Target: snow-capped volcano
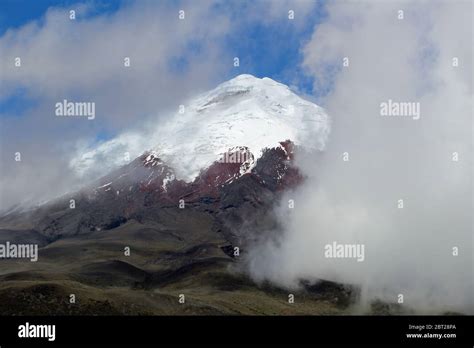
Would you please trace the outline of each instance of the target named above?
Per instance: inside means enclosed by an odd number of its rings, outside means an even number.
[[[29,226],[28,233],[35,231],[42,240],[50,241],[100,232],[99,240],[105,231],[116,230],[119,237],[123,231],[140,230],[138,240],[147,233],[156,241],[179,243],[176,250],[182,250],[183,243],[189,243],[191,249],[205,244],[208,249],[208,240],[213,240],[218,253],[226,253],[222,247],[233,251],[233,245],[239,245],[243,250],[256,239],[255,231],[274,231],[273,208],[286,191],[299,186],[306,179],[294,163],[295,155],[300,148],[319,150],[323,148],[329,131],[328,117],[321,108],[296,96],[285,86],[267,78],[259,79],[249,75],[241,75],[186,103],[184,113],[177,112],[169,117],[167,122],[151,129],[148,133],[130,132],[108,141],[78,157],[72,164],[78,170],[82,170],[90,180],[76,191],[70,192],[29,210],[13,211],[0,217],[0,224],[4,230],[12,230],[20,226]],[[71,199],[74,200],[75,209],[70,209]],[[182,231],[182,235],[176,235],[174,231]],[[160,261],[169,258],[167,253]]]
[[[202,170],[207,168],[227,152],[244,146],[253,156],[246,164],[246,169],[251,169],[252,163],[258,159],[265,148],[281,147],[280,141],[290,140],[295,144],[310,149],[323,150],[329,131],[329,123],[328,116],[322,108],[297,96],[285,85],[268,78],[258,78],[246,74],[240,75],[197,97],[184,104],[177,112],[146,135],[131,133],[124,134],[84,153],[71,161],[71,166],[81,173],[86,173],[92,168],[98,165],[110,168],[124,164],[123,154],[128,152],[132,159],[147,151],[151,152],[174,169],[176,178],[189,182],[196,178]]]

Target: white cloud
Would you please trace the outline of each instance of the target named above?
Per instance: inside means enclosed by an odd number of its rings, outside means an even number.
[[[362,305],[376,298],[396,303],[398,294],[404,294],[405,304],[423,312],[453,310],[473,312],[472,205],[472,38],[472,2],[395,2],[381,3],[375,2],[332,2],[328,4],[328,19],[314,30],[312,40],[304,47],[304,67],[316,78],[315,91],[332,86],[323,103],[334,122],[326,153],[319,158],[300,158],[300,167],[311,179],[292,197],[296,200],[294,212],[288,213],[284,201],[279,212],[286,232],[275,242],[268,242],[255,249],[251,263],[255,278],[267,278],[291,286],[300,278],[324,278],[362,286]],[[366,260],[360,263],[323,258],[324,244],[333,243],[365,243]],[[396,101],[419,102],[421,106],[421,120],[381,117],[379,104],[389,99]],[[460,162],[451,161],[453,152],[460,152]],[[452,67],[453,56],[459,57],[460,67]],[[349,57],[350,67],[342,67],[343,57]],[[342,162],[343,152],[349,152],[350,162]],[[452,256],[453,246],[459,246],[460,256]],[[396,202],[403,198],[405,207],[398,210]],[[404,20],[397,19],[399,9],[404,10]]]

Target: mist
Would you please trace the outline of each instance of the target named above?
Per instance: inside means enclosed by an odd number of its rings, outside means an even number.
[[[310,41],[302,47],[304,66],[315,78],[314,94],[332,119],[332,130],[324,153],[299,155],[295,163],[307,178],[304,184],[295,191],[285,195],[275,211],[283,231],[252,245],[247,261],[252,277],[258,281],[268,280],[288,288],[297,288],[300,279],[324,279],[357,286],[361,290],[355,312],[368,312],[374,299],[398,304],[399,295],[403,295],[403,307],[421,313],[474,312],[473,284],[472,179],[472,2],[415,2],[366,3],[334,2],[327,5],[328,19],[316,28]],[[364,245],[365,256],[362,263],[353,258],[325,258],[325,245],[335,243]],[[384,116],[380,109],[389,101],[415,103],[419,106],[420,116]],[[294,200],[294,209],[289,208],[288,200]]]

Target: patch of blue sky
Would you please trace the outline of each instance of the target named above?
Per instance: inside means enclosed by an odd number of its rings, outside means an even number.
[[[74,5],[81,3],[79,0],[0,0],[0,37],[9,29],[16,29],[26,24],[31,21],[36,20],[41,24],[44,16],[48,9],[52,7],[74,8]],[[91,10],[87,13],[87,17],[81,19],[113,13],[126,4],[130,3],[130,0],[87,0],[85,4],[91,4]]]
[[[19,87],[13,91],[4,99],[0,99],[0,118],[19,118],[23,116],[29,110],[37,105],[37,101],[29,97],[27,89],[23,87]]]
[[[306,16],[303,25],[295,23],[298,19],[289,20],[286,13],[282,13],[282,19],[270,21],[249,21],[242,25],[236,26],[228,36],[225,44],[234,57],[238,57],[240,61],[239,67],[229,71],[228,76],[223,77],[223,81],[241,73],[248,73],[260,77],[268,77],[294,87],[301,92],[307,94],[313,94],[313,78],[300,67],[303,60],[302,48],[310,39],[315,27],[327,17],[323,2],[318,2],[312,13]],[[244,3],[243,7],[238,11],[233,12],[236,17],[243,15],[241,11],[249,10],[248,3]]]
[[[185,51],[183,55],[171,57],[168,61],[167,64],[169,71],[177,75],[182,75],[186,74],[189,70],[191,62],[193,58],[204,54],[201,42],[197,41],[192,41],[187,44]]]

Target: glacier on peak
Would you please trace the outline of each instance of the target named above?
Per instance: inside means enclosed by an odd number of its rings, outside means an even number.
[[[287,140],[311,150],[323,150],[330,130],[330,124],[328,116],[322,108],[297,96],[285,85],[268,78],[258,78],[246,73],[220,84],[214,89],[199,95],[184,105],[184,112],[177,112],[150,130],[148,135],[135,132],[128,132],[85,151],[72,159],[69,165],[81,175],[94,176],[124,164],[124,153],[128,153],[131,160],[147,151],[152,151],[164,162],[175,170],[176,178],[190,182],[204,169],[210,165],[230,149],[241,146],[247,147],[257,161],[265,148],[281,147],[280,142]]]

